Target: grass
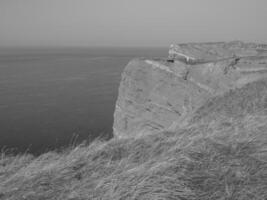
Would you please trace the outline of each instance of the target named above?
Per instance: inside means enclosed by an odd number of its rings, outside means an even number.
[[[236,90],[232,90],[228,92],[222,96],[219,96],[212,98],[195,112],[191,120],[191,123],[195,123],[197,121],[204,121],[217,120],[222,116],[229,118],[241,117],[251,113],[254,113],[260,111],[267,111],[267,80],[260,80],[262,81],[254,82],[250,83],[245,86],[241,88]]]
[[[25,154],[12,156],[2,151],[0,162],[0,199],[21,200],[25,199],[32,200],[54,199],[59,200],[106,200],[122,200],[127,199],[146,200],[150,199],[157,200],[169,199],[192,200],[267,200],[267,124],[266,105],[267,81],[260,81],[211,100],[196,112],[188,126],[175,132],[164,132],[157,134],[128,139],[113,139],[107,142],[95,141],[89,145],[84,144],[67,149],[59,153],[49,152],[37,157]]]

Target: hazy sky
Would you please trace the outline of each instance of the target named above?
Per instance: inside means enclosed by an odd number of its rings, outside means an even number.
[[[178,42],[201,41],[217,41],[240,40],[262,42],[267,43],[267,0],[0,0],[0,46],[94,46],[169,46],[170,43]]]

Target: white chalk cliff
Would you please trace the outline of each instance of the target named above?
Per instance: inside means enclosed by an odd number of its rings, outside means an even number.
[[[209,98],[223,94],[229,90],[242,87],[246,84],[260,79],[267,78],[267,45],[248,43],[238,42],[221,43],[195,43],[171,45],[169,51],[169,58],[163,59],[149,59],[141,58],[130,61],[123,72],[114,116],[113,132],[116,137],[133,137],[144,134],[148,134],[167,130],[171,131],[176,129],[198,108],[206,102]]]

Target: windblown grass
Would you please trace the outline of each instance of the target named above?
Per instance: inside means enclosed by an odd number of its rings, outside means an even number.
[[[257,112],[262,111],[266,112],[267,108],[267,79],[259,81],[250,83],[239,89],[229,91],[222,96],[218,96],[210,99],[194,113],[194,117],[191,119],[191,123],[202,120],[208,121],[212,120],[216,120],[221,117],[233,118],[246,116],[245,115]]]
[[[147,200],[177,199],[186,200],[224,200],[263,200],[267,199],[267,116],[263,110],[265,106],[264,94],[244,98],[238,97],[242,94],[246,95],[252,92],[241,89],[216,100],[219,108],[215,105],[209,106],[198,112],[195,119],[189,126],[175,132],[167,132],[128,139],[113,139],[108,142],[95,141],[90,145],[81,145],[60,153],[50,152],[37,157],[27,155],[13,156],[8,156],[2,153],[0,164],[0,199],[21,200],[54,199],[63,200],[101,200],[122,200],[126,199]],[[258,101],[257,106],[244,112],[242,108],[242,117],[237,113],[240,109],[235,107],[253,104]],[[237,112],[224,111],[232,106]],[[199,114],[206,109],[210,111],[206,114]],[[232,95],[236,95],[235,99],[227,101]]]

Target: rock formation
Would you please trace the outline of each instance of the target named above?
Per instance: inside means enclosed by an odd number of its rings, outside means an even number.
[[[266,45],[238,42],[221,43],[194,43],[174,45],[170,45],[169,55],[169,59],[154,59],[152,60],[143,58],[131,60],[122,74],[122,78],[119,89],[119,93],[115,108],[113,129],[115,137],[133,137],[144,134],[148,134],[158,132],[165,130],[175,130],[189,116],[206,101],[213,96],[220,95],[232,89],[239,88],[248,83],[267,77],[267,49]]]

